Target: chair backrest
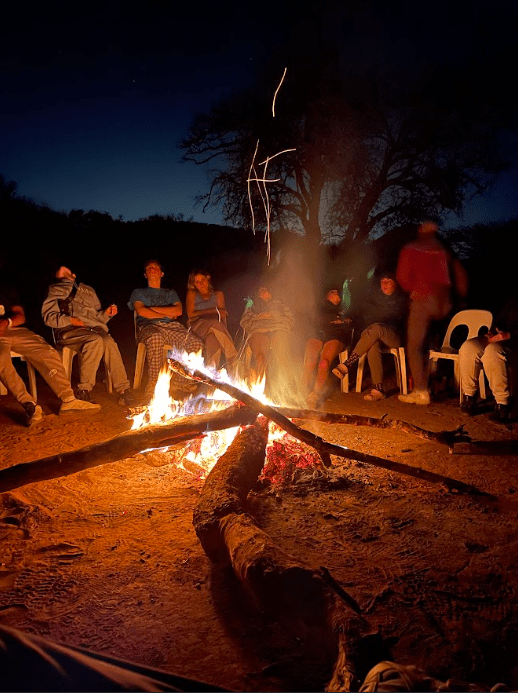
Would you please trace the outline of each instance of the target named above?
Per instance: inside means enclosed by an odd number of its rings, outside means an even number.
[[[450,322],[445,335],[442,346],[442,350],[451,348],[450,340],[453,331],[457,326],[468,326],[468,334],[466,339],[470,339],[478,336],[480,329],[485,326],[490,330],[493,319],[491,311],[476,309],[467,309],[459,312],[453,316]]]

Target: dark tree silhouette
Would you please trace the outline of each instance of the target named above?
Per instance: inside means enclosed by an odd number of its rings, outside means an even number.
[[[364,77],[344,77],[312,55],[310,61],[300,61],[287,75],[276,100],[276,117],[272,117],[272,98],[280,76],[273,77],[270,71],[248,92],[237,94],[195,119],[180,146],[184,151],[183,160],[207,166],[211,187],[198,201],[221,208],[226,222],[245,227],[254,226],[265,229],[268,213],[272,228],[303,232],[311,249],[325,240],[345,245],[351,240],[362,241],[399,226],[447,211],[461,212],[466,198],[484,191],[504,164],[498,153],[497,134],[505,122],[498,108],[487,109],[467,70],[434,71],[410,80],[400,75],[400,83]],[[286,149],[294,149],[269,160],[266,172],[269,183],[249,183],[250,178],[263,178],[265,167],[258,164]]]

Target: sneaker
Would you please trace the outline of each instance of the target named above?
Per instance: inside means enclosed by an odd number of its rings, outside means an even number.
[[[337,367],[332,370],[332,373],[341,380],[348,374],[348,370],[347,366],[344,365],[346,364],[339,364]]]
[[[120,393],[119,392],[118,405],[132,407],[136,405],[136,400],[129,388]]]
[[[406,403],[422,405],[429,405],[431,401],[430,394],[427,390],[414,390],[410,393],[406,395],[399,394],[398,397],[399,401]]]
[[[78,400],[84,401],[87,402],[92,402],[91,393],[87,390],[83,390],[79,389],[76,396]]]
[[[93,402],[82,400],[74,398],[72,400],[62,403],[59,413],[62,413],[78,411],[95,411],[100,409],[102,405]]]
[[[319,400],[319,396],[316,393],[312,392],[308,396],[306,400],[306,405],[308,410],[318,409]]]
[[[475,407],[475,396],[464,395],[463,400],[460,406],[461,412],[469,416],[473,416]]]
[[[509,419],[511,410],[511,404],[500,404],[496,403],[495,408],[493,412],[489,417],[491,421],[498,423],[505,424],[509,423]]]
[[[370,392],[364,396],[364,400],[369,401],[380,401],[386,398],[386,396],[384,392],[376,388],[372,388]]]
[[[43,418],[43,412],[40,406],[32,402],[28,402],[23,405],[25,410],[26,416],[26,426],[29,427],[36,423],[40,422]]]

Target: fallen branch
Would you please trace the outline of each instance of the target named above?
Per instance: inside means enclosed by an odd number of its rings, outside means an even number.
[[[377,418],[358,415],[340,414],[309,410],[302,410],[290,408],[276,407],[279,412],[292,419],[316,420],[323,423],[336,424],[343,424],[355,426],[364,426],[382,429],[400,430],[418,437],[441,444],[446,444],[452,453],[454,443],[459,442],[468,442],[469,438],[465,433],[463,424],[454,430],[434,432],[401,420],[384,418],[386,417]]]
[[[205,384],[223,391],[244,404],[257,411],[276,423],[288,433],[312,447],[320,454],[325,465],[330,466],[330,455],[367,463],[394,472],[416,478],[420,480],[441,485],[452,491],[476,495],[489,495],[473,486],[451,478],[398,462],[363,453],[359,451],[330,443],[313,433],[298,426],[277,409],[261,402],[232,384],[219,380],[197,370],[191,371],[181,362],[173,358],[168,358],[171,368],[185,377]]]
[[[208,431],[218,430],[252,424],[257,417],[257,413],[248,408],[232,406],[222,411],[180,418],[170,423],[122,433],[108,440],[78,450],[62,453],[31,462],[18,464],[0,471],[0,492],[5,492],[30,483],[69,475],[79,471],[130,457],[146,449],[169,446],[201,436]]]
[[[240,431],[207,477],[193,515],[194,528],[207,555],[216,564],[228,563],[238,579],[252,597],[262,614],[270,614],[275,624],[283,629],[283,653],[279,659],[285,662],[285,677],[299,676],[301,680],[291,681],[288,690],[300,690],[308,671],[321,671],[325,681],[332,677],[333,686],[327,690],[354,690],[369,664],[359,660],[359,653],[364,651],[359,644],[372,636],[372,629],[361,615],[359,605],[329,574],[325,568],[312,568],[287,554],[257,526],[251,515],[246,512],[246,498],[262,470],[267,442],[267,424],[258,420],[255,425]],[[339,680],[341,689],[334,687]]]

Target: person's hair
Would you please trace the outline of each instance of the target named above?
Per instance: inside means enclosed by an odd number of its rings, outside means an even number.
[[[146,261],[144,265],[144,272],[150,264],[157,264],[162,272],[164,271],[163,268],[162,263],[159,261],[153,258],[151,258]]]
[[[188,278],[187,287],[188,290],[196,290],[197,292],[197,287],[195,285],[195,277],[198,275],[202,275],[208,279],[209,287],[210,291],[215,291],[211,281],[211,276],[209,272],[203,269],[196,269],[191,271]]]

